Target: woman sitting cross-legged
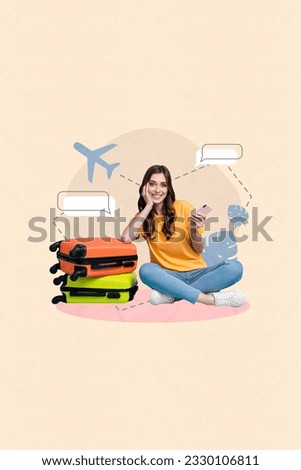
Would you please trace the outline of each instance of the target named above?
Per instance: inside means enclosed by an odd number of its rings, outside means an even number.
[[[240,261],[222,261],[214,266],[206,267],[206,263],[200,254],[203,249],[202,233],[204,232],[205,217],[194,213],[192,205],[186,201],[176,200],[171,177],[169,170],[164,165],[154,165],[147,170],[139,189],[138,212],[133,218],[123,232],[122,237],[123,242],[130,242],[142,236],[146,239],[149,249],[151,262],[142,265],[139,272],[142,281],[151,288],[150,303],[156,305],[163,303],[171,303],[183,299],[193,304],[197,302],[209,305],[240,307],[245,301],[245,296],[241,292],[233,291],[219,292],[237,282],[242,278],[243,269]]]

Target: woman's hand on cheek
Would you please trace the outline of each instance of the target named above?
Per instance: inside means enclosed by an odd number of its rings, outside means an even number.
[[[142,195],[147,206],[153,206],[153,201],[149,193],[149,185],[148,183],[143,187],[142,191]]]

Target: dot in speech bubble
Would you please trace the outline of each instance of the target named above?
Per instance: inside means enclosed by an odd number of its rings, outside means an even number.
[[[116,205],[115,199],[105,191],[60,191],[57,196],[57,207],[67,215],[74,216],[97,216],[101,215],[110,216],[115,213]]]
[[[196,159],[195,166],[206,165],[230,165],[236,163],[237,160],[241,158],[243,153],[243,147],[239,144],[204,144],[201,149],[197,150],[196,155]]]

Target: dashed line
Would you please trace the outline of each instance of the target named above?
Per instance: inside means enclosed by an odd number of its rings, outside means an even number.
[[[228,168],[231,172],[232,174],[238,181],[245,191],[248,193],[250,200],[247,202],[245,207],[249,207],[248,206],[253,196],[252,195],[244,185],[240,179],[238,179],[238,177],[233,171],[231,168],[231,167],[228,166]]]
[[[246,207],[248,206],[253,196],[252,196],[248,190],[244,185],[241,180],[238,179],[238,177],[228,165],[228,168],[231,172],[234,177],[235,177],[246,192],[248,193],[250,200],[247,202]],[[189,175],[197,171],[197,170],[201,170],[207,166],[209,165],[204,165],[206,166],[201,166],[192,170],[181,175],[176,176],[174,179],[176,180]],[[122,174],[119,176],[134,184],[140,187],[140,183],[136,182]],[[60,229],[56,224],[55,221],[58,217],[57,215],[52,221],[54,225],[57,229],[63,236],[66,240],[66,238],[63,233]],[[64,212],[63,211],[60,215],[60,216],[64,214]]]
[[[123,311],[139,306],[150,302],[149,300],[145,302],[141,302],[137,304],[133,305],[132,306],[120,309],[119,308],[118,306],[115,306],[118,311]]]
[[[55,222],[55,220],[59,218],[59,216],[56,216],[52,221],[52,222],[59,232],[61,233],[65,240],[67,239],[59,227],[58,228]],[[64,214],[64,213],[63,211],[60,215],[60,216]]]
[[[249,193],[250,200],[251,200],[253,196],[250,194]],[[250,201],[248,201],[246,205],[246,207],[249,205]]]
[[[140,187],[140,184],[136,182],[135,182],[131,179],[122,174],[120,174],[120,178],[121,177],[132,183],[133,183],[138,186]]]
[[[196,169],[194,169],[189,172],[187,172],[181,175],[177,176],[174,178],[175,180],[188,175],[197,171],[197,170],[201,170],[201,169],[205,168],[205,166],[201,166]]]

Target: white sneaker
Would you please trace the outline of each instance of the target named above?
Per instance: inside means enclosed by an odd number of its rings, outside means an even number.
[[[244,294],[240,292],[234,291],[230,291],[226,292],[221,292],[211,293],[214,297],[214,304],[217,306],[229,306],[238,307],[242,306],[245,302],[246,298]]]
[[[155,305],[157,305],[167,303],[174,303],[175,301],[176,300],[172,297],[162,293],[153,289],[152,291],[151,289],[150,300],[150,304]]]

